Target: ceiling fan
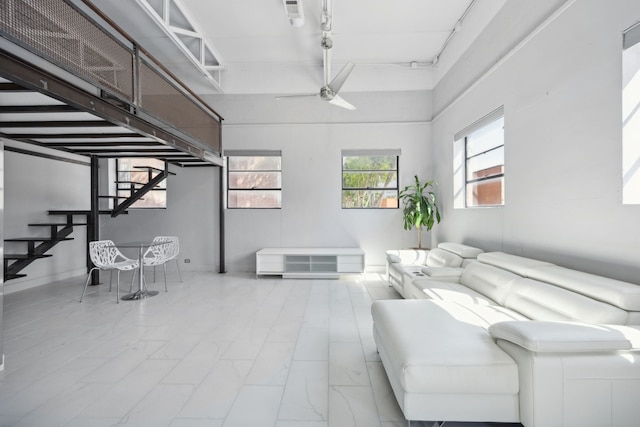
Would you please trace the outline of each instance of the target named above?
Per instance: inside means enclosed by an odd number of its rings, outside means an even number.
[[[353,63],[347,63],[331,81],[330,79],[331,73],[330,50],[333,45],[331,34],[332,17],[330,0],[324,0],[323,5],[321,29],[322,33],[321,46],[323,50],[323,58],[324,84],[317,93],[286,95],[276,97],[276,99],[296,98],[303,97],[320,96],[321,99],[327,101],[331,104],[350,110],[354,110],[357,108],[338,95],[339,92],[355,66]]]

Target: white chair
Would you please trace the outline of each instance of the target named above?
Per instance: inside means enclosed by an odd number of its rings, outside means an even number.
[[[153,243],[147,250],[144,255],[143,260],[144,267],[150,266],[154,267],[154,282],[155,280],[155,266],[162,265],[164,271],[165,291],[167,291],[166,264],[170,260],[175,259],[180,280],[182,282],[179,264],[177,257],[179,253],[179,241],[178,237],[172,236],[156,236],[153,241]]]
[[[84,297],[89,281],[94,270],[110,271],[110,281],[109,292],[112,288],[112,274],[115,269],[117,272],[117,302],[119,302],[119,277],[120,271],[134,270],[140,266],[137,260],[130,259],[123,255],[111,240],[102,240],[100,241],[94,241],[89,243],[89,252],[91,260],[94,266],[89,272],[80,300]]]

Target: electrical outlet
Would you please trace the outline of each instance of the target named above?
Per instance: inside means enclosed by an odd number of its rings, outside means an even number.
[[[188,258],[186,258],[185,260],[184,258],[184,263],[189,263],[192,261]]]

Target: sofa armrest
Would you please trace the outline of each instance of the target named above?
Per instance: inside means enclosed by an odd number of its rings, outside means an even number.
[[[400,249],[396,250],[386,250],[386,256],[388,263],[399,263],[408,264],[421,265],[425,264],[429,251],[425,249]]]
[[[543,353],[576,353],[630,350],[640,350],[640,326],[604,325],[567,322],[539,321],[509,321],[495,323],[489,327],[489,332],[494,339],[506,340],[532,352]]]

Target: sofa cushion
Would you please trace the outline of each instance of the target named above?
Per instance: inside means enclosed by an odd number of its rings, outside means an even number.
[[[448,301],[452,301],[464,304],[495,304],[495,302],[483,295],[461,284],[424,278],[425,279],[414,279],[412,283],[412,296],[418,299],[422,299],[426,298],[435,300]]]
[[[521,277],[511,272],[489,265],[477,262],[466,267],[463,272],[460,279],[460,283],[477,292],[491,299],[499,304],[503,305],[505,299],[508,294],[510,285]]]
[[[475,247],[469,246],[463,244],[448,242],[442,242],[437,247],[443,249],[458,255],[463,258],[467,259],[472,258],[476,258],[480,253],[484,252],[483,250]]]
[[[463,259],[458,255],[439,248],[435,248],[430,250],[425,262],[426,266],[431,267],[460,267]]]
[[[480,253],[477,258],[481,262],[507,270],[528,278],[528,274],[531,269],[537,267],[554,265],[551,263],[500,252]]]
[[[613,305],[631,311],[640,311],[640,286],[638,285],[583,272],[569,269],[554,265],[531,269],[528,276],[533,279],[553,284]]]
[[[583,295],[546,283],[526,278],[521,278],[511,284],[508,296],[505,301],[504,306],[520,313],[534,320],[567,321],[575,321],[591,323],[618,324],[626,324],[628,317],[628,313],[620,308],[595,300]]]
[[[379,347],[383,345],[386,358],[385,369],[398,378],[405,392],[430,393],[447,393],[514,394],[518,392],[518,371],[514,360],[498,347],[487,331],[484,321],[473,312],[457,303],[426,300],[383,300],[372,303],[372,314],[374,322],[374,336]]]
[[[452,278],[459,278],[461,275],[463,270],[461,268],[451,267],[430,267],[426,266],[421,268],[421,272],[426,276],[436,279],[443,278],[451,279]]]

